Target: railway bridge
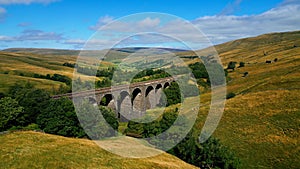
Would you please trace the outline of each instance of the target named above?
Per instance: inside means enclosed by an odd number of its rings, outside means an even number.
[[[147,109],[151,109],[157,107],[160,103],[162,97],[166,97],[165,96],[162,90],[170,86],[172,82],[176,80],[174,77],[166,77],[168,78],[157,79],[148,81],[133,83],[129,85],[122,85],[114,86],[92,90],[64,94],[60,95],[56,95],[51,98],[57,99],[61,97],[67,97],[71,99],[75,97],[76,98],[88,98],[90,102],[99,105],[106,106],[112,109],[116,112],[116,116],[122,121],[126,121],[129,119],[137,118],[141,117],[145,113]]]

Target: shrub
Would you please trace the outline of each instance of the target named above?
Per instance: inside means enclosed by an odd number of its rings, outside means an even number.
[[[170,87],[167,88],[162,91],[165,93],[167,99],[167,103],[166,106],[172,105],[174,104],[181,103],[182,99],[181,101],[181,95],[179,86],[176,82],[172,82],[170,86]],[[160,101],[163,102],[163,101],[164,100]]]
[[[198,138],[193,135],[191,131],[185,139],[180,142],[177,146],[168,151],[171,155],[172,154],[189,163],[204,169],[216,168],[229,169],[234,169],[239,167],[240,162],[238,158],[226,147],[222,145],[218,139],[211,137],[205,142],[203,143],[198,143]]]
[[[20,122],[21,119],[19,117],[24,113],[23,109],[24,111],[23,107],[20,106],[16,100],[9,97],[5,97],[1,99],[0,100],[0,131],[4,131],[14,126],[19,126],[22,121]]]
[[[60,135],[70,137],[84,137],[85,133],[82,128],[78,120],[72,101],[66,98],[61,98],[56,100],[52,99],[50,101],[46,109],[45,108],[37,118],[37,123],[42,130],[47,133]]]
[[[236,94],[232,92],[231,92],[226,95],[226,99],[228,99],[232,98],[236,96]]]
[[[231,62],[228,63],[227,70],[232,69],[230,70],[234,70],[236,66],[236,62],[231,61]]]
[[[245,65],[245,63],[244,62],[240,62],[239,65],[239,67],[244,67]]]

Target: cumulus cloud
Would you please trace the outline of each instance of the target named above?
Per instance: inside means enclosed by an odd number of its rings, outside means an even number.
[[[188,41],[192,43],[204,43],[208,44],[205,35],[214,44],[218,44],[237,39],[254,36],[266,33],[275,32],[294,31],[300,29],[300,0],[287,0],[276,7],[260,14],[239,16],[231,15],[226,15],[238,7],[242,0],[236,0],[222,11],[220,15],[208,16],[200,17],[190,22],[194,25],[193,26],[188,22],[179,19],[175,20],[161,22],[160,16],[146,16],[143,18],[134,19],[131,21],[125,20],[117,20],[112,22],[112,18],[105,17],[101,18],[95,28],[108,22],[103,22],[109,20],[109,22],[114,24],[109,24],[102,27],[102,31],[107,31],[112,34],[107,37],[111,37],[111,40],[116,40],[117,33],[124,34],[132,32],[155,32]],[[143,44],[141,45],[164,43],[168,42],[172,44],[172,39],[162,38],[155,36],[138,35],[133,38],[130,38],[125,41],[127,45],[134,44]],[[203,34],[195,32],[195,27],[202,31]]]
[[[300,14],[300,6],[299,1],[296,3],[294,3],[290,0],[286,1],[279,6],[272,9],[263,13],[256,15],[234,16],[223,15],[217,16],[210,16],[200,17],[192,22],[199,28],[215,43],[220,43],[240,38],[248,37],[266,33],[275,32],[294,31],[300,29]]]
[[[20,34],[22,35],[16,36],[1,36],[0,34],[0,41],[10,42],[17,41],[39,41],[50,40],[59,41],[64,39],[62,35],[63,34],[58,34],[54,32],[46,32],[39,30],[25,30]]]
[[[0,0],[0,5],[4,5],[19,4],[25,4],[27,5],[33,3],[37,3],[48,4],[50,3],[60,1],[58,0]]]
[[[93,30],[97,30],[103,26],[113,21],[114,18],[110,16],[106,15],[106,16],[101,17],[96,24],[97,25],[91,26],[90,27],[89,29]]]

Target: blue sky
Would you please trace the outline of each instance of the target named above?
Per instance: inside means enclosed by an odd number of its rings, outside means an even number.
[[[53,48],[76,49],[81,49],[87,40],[102,26],[124,16],[142,12],[158,12],[170,14],[177,16],[191,22],[204,33],[213,44],[217,44],[240,38],[259,35],[263,33],[300,30],[300,4],[299,0],[233,0],[207,1],[151,0],[98,0],[94,1],[74,0],[0,0],[0,49],[19,47]],[[162,18],[145,16],[139,20],[134,21],[139,24],[145,24],[148,26],[156,26],[160,25],[160,29],[167,30],[160,24],[163,23]],[[130,29],[135,24],[123,24],[124,26],[119,31]],[[185,34],[189,34],[179,22],[178,25],[183,30]],[[164,46],[162,44],[152,43],[153,46],[158,45]],[[174,30],[167,29],[171,35]],[[172,47],[172,42],[165,46]],[[144,31],[136,29],[135,32]],[[103,46],[99,48],[105,48],[105,44]],[[107,43],[107,40],[101,43]]]

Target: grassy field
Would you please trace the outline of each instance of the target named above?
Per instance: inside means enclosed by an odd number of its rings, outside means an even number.
[[[223,143],[231,148],[242,161],[242,168],[300,168],[300,106],[299,102],[300,98],[300,49],[299,45],[300,39],[300,32],[294,32],[290,33],[270,34],[252,38],[239,40],[216,46],[225,68],[230,61],[242,62],[246,63],[245,67],[235,69],[235,71],[228,73],[232,79],[227,85],[227,91],[237,94],[234,98],[227,100],[224,113],[219,125],[214,134]],[[209,106],[203,106],[200,110],[197,126],[200,132],[205,120]],[[201,94],[201,101],[209,101],[210,93]],[[249,76],[243,77],[243,72],[248,72]],[[271,64],[264,63],[267,60],[272,60]],[[278,62],[273,62],[274,58],[278,58]],[[265,56],[264,51],[268,53]]]
[[[155,157],[138,159],[126,158],[112,154],[102,149],[94,142],[89,140],[69,138],[33,132],[16,132],[11,134],[0,135],[0,160],[1,158],[0,168],[15,168],[13,169],[22,168],[59,168],[63,169],[82,168],[120,169],[147,169],[151,168],[156,169],[156,168],[169,169],[190,169],[197,168],[182,161],[175,157],[165,153]]]
[[[226,101],[225,111],[219,125],[214,134],[214,136],[220,139],[222,143],[230,148],[241,160],[243,168],[300,168],[300,146],[299,142],[300,138],[300,48],[300,31],[284,33],[270,34],[238,40],[215,46],[225,68],[229,62],[234,61],[239,65],[239,62],[245,62],[245,67],[237,68],[233,71],[228,73],[231,79],[227,85],[227,92],[234,92],[236,96]],[[0,73],[9,70],[9,75],[0,74],[1,81],[0,90],[3,90],[14,81],[22,80],[26,81],[28,77],[22,77],[14,74],[14,70],[31,71],[46,72],[59,72],[65,75],[71,75],[71,69],[59,65],[67,61],[71,62],[75,60],[75,57],[57,56],[53,57],[52,55],[43,56],[36,54],[32,54],[33,60],[22,54],[2,52],[0,54],[4,61],[0,63]],[[1,148],[1,157],[7,156],[10,158],[1,165],[7,164],[12,165],[14,158],[10,157],[5,150],[11,148],[10,152],[21,149],[22,151],[41,148],[41,154],[45,151],[49,153],[51,158],[57,159],[57,164],[49,162],[50,167],[57,165],[61,168],[66,168],[70,165],[65,163],[61,159],[70,160],[71,168],[78,168],[88,164],[79,164],[75,162],[72,163],[73,157],[65,155],[54,157],[60,153],[65,154],[77,152],[75,148],[77,145],[80,150],[75,157],[79,161],[88,161],[85,155],[91,151],[97,154],[95,148],[82,146],[75,139],[66,139],[68,144],[75,146],[72,148],[63,147],[63,152],[58,149],[42,150],[50,145],[39,141],[36,147],[30,144],[20,144],[19,140],[26,142],[25,134],[31,143],[30,138],[41,137],[40,134],[28,133],[17,133],[0,137],[1,143],[3,139],[11,138],[11,140],[0,145],[7,149]],[[159,165],[167,159],[148,159],[153,163],[149,163],[145,161],[123,160],[113,155],[109,158],[103,155],[105,159],[85,168],[94,168],[94,166],[106,164],[106,166],[119,167],[115,161],[119,160],[124,164],[125,168],[136,168],[143,163],[150,168],[157,168],[151,165]],[[208,92],[201,94],[201,105],[196,125],[200,133],[208,112],[211,94]],[[59,83],[41,79],[35,82],[43,87],[48,88]],[[118,63],[125,55],[123,52],[119,58],[115,50],[112,62]],[[194,98],[188,98],[191,107],[198,104]],[[195,53],[183,52],[178,56],[193,56]],[[189,63],[193,63],[198,60],[183,59]],[[35,154],[26,160],[31,160],[38,155]],[[45,57],[43,64],[37,60]],[[126,126],[122,125],[120,131],[125,130]],[[52,138],[59,138],[54,136],[42,135]],[[244,72],[248,72],[247,76],[243,77]],[[88,143],[84,139],[79,142]],[[15,158],[23,158],[23,156],[16,156]],[[28,161],[23,165],[30,165]],[[9,55],[21,55],[19,56],[7,56]],[[58,137],[63,141],[65,138]],[[267,60],[273,63],[266,63]],[[16,165],[11,167],[19,168]],[[278,62],[273,62],[277,58]],[[5,146],[10,144],[15,146]],[[44,154],[46,159],[49,157]],[[37,164],[38,165],[42,166],[45,164]],[[97,159],[97,157],[93,156],[91,157]],[[17,138],[19,134],[21,138]]]

